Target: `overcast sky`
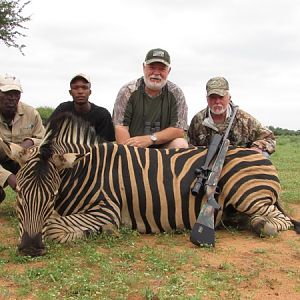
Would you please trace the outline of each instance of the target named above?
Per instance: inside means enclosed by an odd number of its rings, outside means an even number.
[[[72,100],[68,93],[70,78],[77,73],[82,72],[90,75],[92,82],[92,95],[90,100],[96,104],[105,107],[111,112],[117,94],[121,86],[130,81],[142,76],[142,64],[148,50],[159,47],[167,50],[171,57],[172,69],[168,79],[179,85],[184,92],[189,109],[188,121],[200,110],[206,106],[205,85],[209,78],[223,75],[229,82],[233,101],[266,125],[297,130],[300,129],[300,1],[290,0],[209,0],[111,0],[107,1],[87,0],[83,1],[43,0],[31,0],[26,10],[26,15],[32,15],[32,20],[25,24],[27,37],[16,40],[26,45],[24,57],[16,49],[0,44],[0,72],[14,75],[20,78],[24,92],[22,96],[23,101],[35,107],[42,106],[56,107],[60,102]]]

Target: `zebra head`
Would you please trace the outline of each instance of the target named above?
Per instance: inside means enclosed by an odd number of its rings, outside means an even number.
[[[51,144],[44,143],[39,147],[33,147],[29,149],[25,149],[18,145],[11,143],[6,143],[5,151],[10,158],[18,162],[21,167],[16,177],[17,179],[16,196],[17,204],[17,214],[19,222],[20,241],[18,250],[21,255],[38,256],[45,254],[46,252],[43,235],[43,231],[47,220],[55,215],[54,204],[56,196],[61,183],[60,171],[66,168],[71,168],[82,158],[87,154],[72,153],[60,154],[54,153]]]

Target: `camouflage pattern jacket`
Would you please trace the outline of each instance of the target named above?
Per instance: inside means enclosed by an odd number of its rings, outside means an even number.
[[[274,135],[269,129],[265,127],[253,117],[245,111],[238,109],[238,110],[229,135],[230,144],[234,146],[251,148],[249,147],[256,147],[267,153],[272,154],[275,150],[276,143]],[[225,123],[221,124],[215,124],[209,120],[208,106],[207,108],[197,113],[192,120],[188,132],[189,143],[195,146],[209,146],[212,136],[216,133],[224,134],[229,122],[230,118],[227,118]]]

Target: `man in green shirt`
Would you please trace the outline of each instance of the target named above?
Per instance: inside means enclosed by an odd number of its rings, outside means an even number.
[[[170,57],[167,51],[157,48],[149,51],[146,56],[143,66],[144,76],[125,85],[120,89],[114,106],[113,119],[115,127],[116,143],[140,147],[182,148],[187,148],[188,144],[184,137],[185,132],[187,129],[187,106],[184,95],[179,87],[167,79],[171,69],[170,64]]]

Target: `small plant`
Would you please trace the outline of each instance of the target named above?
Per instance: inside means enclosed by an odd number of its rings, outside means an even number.
[[[259,248],[257,248],[253,250],[253,253],[259,254],[263,254],[268,252],[267,251],[266,249]]]

